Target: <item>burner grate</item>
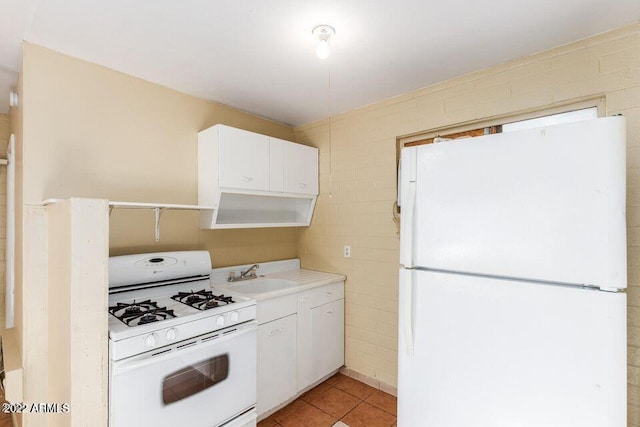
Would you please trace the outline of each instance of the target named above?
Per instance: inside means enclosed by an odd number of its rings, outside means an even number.
[[[208,291],[203,289],[203,290],[187,292],[180,292],[177,294],[172,296],[171,298],[177,301],[203,311],[225,305],[231,304],[235,302],[230,296],[220,295],[214,295],[212,291]]]
[[[148,300],[137,302],[135,300],[131,303],[123,303],[119,302],[114,306],[109,307],[109,313],[124,323],[128,326],[136,326],[176,317],[173,310],[170,310],[165,307],[159,307],[155,301]]]

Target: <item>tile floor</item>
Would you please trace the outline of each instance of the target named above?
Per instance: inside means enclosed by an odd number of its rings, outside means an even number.
[[[336,374],[303,395],[285,407],[258,423],[258,427],[330,427],[339,421],[350,427],[396,427],[396,397],[376,389],[356,380],[341,374]]]

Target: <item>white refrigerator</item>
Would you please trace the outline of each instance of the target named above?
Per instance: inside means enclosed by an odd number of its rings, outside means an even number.
[[[425,145],[402,149],[399,338],[398,427],[626,427],[626,310],[625,121],[623,117],[610,117],[574,123]]]

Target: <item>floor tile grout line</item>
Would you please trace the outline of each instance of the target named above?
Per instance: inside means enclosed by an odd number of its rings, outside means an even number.
[[[364,401],[364,400],[372,395],[374,394],[372,393],[365,398],[364,399],[349,392],[350,391],[344,390],[334,386],[334,388],[335,388],[356,398]]]
[[[306,402],[323,412],[329,415],[333,418],[336,418],[332,415],[328,413],[322,409],[310,402]],[[342,391],[350,396],[352,396],[352,395],[343,391],[333,386],[330,386],[329,389],[321,394],[325,394],[328,390],[332,388],[336,388],[336,390]],[[337,418],[336,420],[336,422],[342,420],[346,414],[341,418]],[[362,401],[362,399],[359,403],[354,406],[354,408],[358,406]],[[353,408],[347,413],[347,414],[353,410]]]
[[[306,401],[301,398],[298,399],[302,400],[305,403],[317,409],[323,413],[329,416],[333,419],[335,419],[334,423],[340,420],[317,406],[310,402]],[[292,413],[283,419],[283,421],[289,418],[299,411],[297,410]],[[279,425],[277,426],[281,426],[282,425],[278,423],[278,421],[273,420]]]
[[[283,409],[287,408],[287,407],[295,402],[295,400],[293,401],[282,408],[275,412],[273,412],[275,413],[269,416],[271,416],[277,413]],[[282,421],[283,421],[290,417],[297,412],[297,411],[298,410],[294,411],[290,414],[283,418],[282,417]],[[273,421],[280,426],[281,426],[280,422],[274,418]],[[306,401],[305,403],[307,403]]]
[[[397,415],[394,415],[388,412],[383,410],[382,408],[378,408],[377,406],[373,405],[365,400],[360,400],[362,401],[353,408],[338,421],[342,421],[362,403],[366,403],[371,406],[384,412],[387,414],[391,415],[395,418],[393,422],[389,427],[393,426],[393,424],[397,423]]]
[[[333,419],[337,419],[335,420],[338,421],[340,420],[338,419],[321,408],[311,403],[308,403],[312,406],[324,413],[328,415]]]
[[[391,415],[397,418],[397,412],[396,410],[396,414],[394,414],[379,406],[374,404],[375,403],[369,402],[369,401],[365,399],[364,401],[373,406],[381,410],[386,413]],[[367,399],[372,396],[374,395],[372,393],[372,395],[367,398]]]
[[[353,407],[355,408],[353,408],[338,421],[343,421],[344,419],[345,418],[359,406],[365,401],[363,400],[361,400],[358,404]]]
[[[345,417],[346,417],[364,402],[373,407],[380,410],[385,413],[390,415],[394,417],[394,422],[390,426],[397,421],[397,415],[391,413],[367,400],[368,399],[375,394],[375,391],[370,394],[364,398],[359,397],[352,394],[345,390],[339,388],[334,385],[332,385],[324,392],[322,394],[326,393],[329,389],[334,388],[351,396],[355,398],[359,401],[355,406],[344,415],[337,421],[343,421]],[[309,401],[308,403],[326,413],[328,413],[310,402]]]
[[[320,393],[313,399],[317,399],[327,393],[333,388],[341,392],[346,394],[356,400],[356,403],[354,407],[341,417],[336,420],[336,422],[342,421],[364,402],[368,405],[394,418],[393,424],[397,423],[397,410],[395,414],[367,400],[373,396],[377,391],[395,397],[381,390],[374,388],[373,392],[362,398],[343,389],[336,386],[340,383],[335,381],[331,384],[324,382],[309,390],[301,395],[296,399],[318,410],[333,419],[337,418],[309,400],[306,400],[303,396],[308,395],[312,391],[323,384],[328,385],[327,389]],[[272,419],[275,424],[275,427],[284,427],[278,420]],[[281,420],[284,421],[292,416],[298,411],[296,410]],[[354,379],[355,382],[361,383],[366,386],[371,387],[366,384]],[[295,400],[289,404],[289,405],[293,404]]]

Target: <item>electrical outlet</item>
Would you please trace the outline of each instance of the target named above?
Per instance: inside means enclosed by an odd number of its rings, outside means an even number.
[[[344,257],[346,258],[350,258],[351,254],[351,249],[350,245],[345,245],[344,248]]]

